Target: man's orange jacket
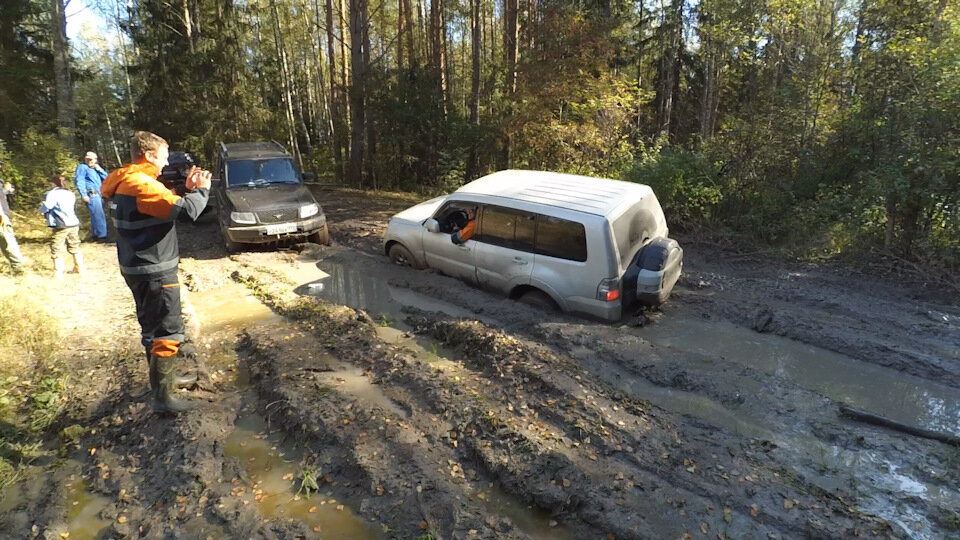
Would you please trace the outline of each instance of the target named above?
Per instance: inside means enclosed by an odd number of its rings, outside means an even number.
[[[175,225],[178,216],[184,211],[192,219],[196,219],[205,207],[208,199],[208,189],[200,189],[179,197],[157,180],[159,169],[147,161],[139,161],[113,171],[104,181],[101,187],[101,193],[104,198],[111,199],[110,212],[118,234],[117,246],[120,269],[126,279],[136,281],[152,279],[176,271],[179,261],[179,248]]]

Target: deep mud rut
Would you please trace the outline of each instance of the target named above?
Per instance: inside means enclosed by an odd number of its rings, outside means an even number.
[[[98,304],[79,301],[65,319],[85,321],[97,314],[109,332],[81,334],[71,406],[60,427],[81,425],[83,433],[62,443],[61,458],[40,461],[0,502],[0,529],[11,538],[635,538],[949,537],[960,529],[960,448],[838,418],[837,405],[846,403],[924,428],[960,435],[960,308],[911,291],[833,270],[772,265],[685,245],[687,261],[679,288],[664,309],[611,325],[540,312],[432,273],[392,266],[378,249],[388,215],[412,203],[409,197],[322,191],[335,245],[280,252],[254,251],[227,257],[213,222],[180,226],[189,333],[205,353],[201,385],[189,393],[204,406],[175,418],[154,417],[141,394],[148,388],[131,300],[115,268],[110,245],[88,256],[100,269],[97,286],[107,292]]]

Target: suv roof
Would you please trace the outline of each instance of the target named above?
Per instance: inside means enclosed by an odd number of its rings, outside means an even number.
[[[551,172],[518,170],[504,170],[486,176],[464,185],[456,192],[500,197],[559,207],[602,216],[609,216],[628,199],[636,200],[652,195],[652,189],[646,185],[607,179]]]
[[[229,143],[220,143],[219,151],[224,159],[244,159],[264,157],[290,157],[289,153],[278,141],[270,141],[268,142],[251,142]]]

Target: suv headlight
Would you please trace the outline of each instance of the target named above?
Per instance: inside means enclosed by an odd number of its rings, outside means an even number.
[[[231,221],[238,224],[256,224],[256,219],[254,214],[250,212],[231,212],[230,217]]]
[[[315,215],[319,212],[319,208],[317,204],[310,204],[299,207],[299,216],[301,219],[310,217]]]

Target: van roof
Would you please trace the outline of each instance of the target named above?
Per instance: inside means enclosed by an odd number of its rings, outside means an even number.
[[[456,192],[500,197],[559,207],[602,216],[608,216],[628,199],[634,200],[643,198],[652,194],[652,189],[646,185],[607,179],[551,172],[519,170],[504,170],[480,178],[461,187]]]

